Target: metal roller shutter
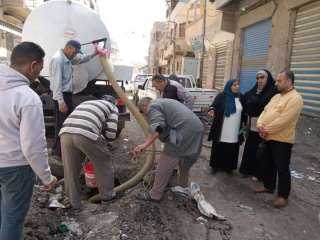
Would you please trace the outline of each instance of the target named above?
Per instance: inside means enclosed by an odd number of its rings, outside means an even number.
[[[320,116],[320,0],[298,9],[293,38],[293,42],[291,58],[291,69],[295,74],[295,87],[302,95],[304,102],[303,112],[312,115]]]
[[[226,43],[222,43],[220,44],[216,44],[216,55],[215,74],[215,88],[221,90],[224,88],[225,71],[226,59],[226,54],[227,56],[226,49]]]
[[[243,35],[242,54],[240,73],[240,91],[245,92],[249,90],[254,86],[256,82],[256,78],[255,78],[257,71],[266,67],[269,45],[270,32],[272,24],[271,25],[271,20],[265,20],[248,27],[244,29]]]

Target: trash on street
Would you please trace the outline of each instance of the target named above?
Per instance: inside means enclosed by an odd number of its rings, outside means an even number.
[[[226,218],[222,215],[218,214],[214,207],[208,202],[206,200],[203,194],[200,190],[200,186],[196,183],[195,182],[191,182],[190,189],[191,187],[191,196],[197,201],[197,205],[199,210],[201,214],[210,218],[215,218],[219,220],[226,220]]]

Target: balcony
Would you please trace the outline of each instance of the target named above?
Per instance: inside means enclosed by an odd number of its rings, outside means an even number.
[[[216,3],[216,8],[219,9],[220,9],[225,6],[232,2],[232,0],[217,0]]]
[[[25,0],[2,0],[1,3],[2,3],[0,6],[3,10],[4,16],[9,16],[9,18],[14,18],[22,22],[24,22],[30,11],[27,6],[27,1]]]

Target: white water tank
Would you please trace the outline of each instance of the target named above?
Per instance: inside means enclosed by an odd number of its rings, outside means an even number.
[[[107,38],[107,42],[106,46],[109,52],[111,49],[111,41],[107,30],[99,15],[89,8],[78,3],[68,0],[55,0],[53,1],[46,2],[33,10],[27,18],[23,27],[22,36],[22,41],[31,41],[40,45],[44,50],[46,54],[44,63],[44,67],[41,75],[45,77],[49,77],[49,64],[52,57],[58,50],[63,48],[68,40],[73,39],[77,40],[81,43],[86,43],[98,39]],[[97,78],[100,79],[107,79],[102,73],[102,67],[97,56],[89,62],[84,64],[74,66],[74,79],[73,83],[74,87],[74,94],[84,89],[89,81]],[[83,53],[90,54],[94,52],[94,48],[92,44],[82,46]]]

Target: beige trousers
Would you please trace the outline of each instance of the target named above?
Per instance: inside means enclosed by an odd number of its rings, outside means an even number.
[[[84,153],[92,162],[94,166],[96,179],[100,195],[102,196],[102,199],[108,199],[113,196],[114,180],[113,164],[106,146],[106,142],[102,140],[93,141],[83,136],[75,134],[63,133],[60,138],[61,140],[61,146],[62,158],[64,166],[64,173],[65,191],[70,200],[72,207],[77,208],[81,208],[81,188],[79,178],[82,166],[82,157]]]
[[[178,185],[182,187],[186,187],[188,186],[189,174],[190,167],[185,164],[185,159],[176,157],[173,157],[163,153],[161,153],[157,163],[155,178],[153,186],[150,192],[151,199],[160,200],[166,187],[167,186],[172,175],[174,169],[178,166]]]

